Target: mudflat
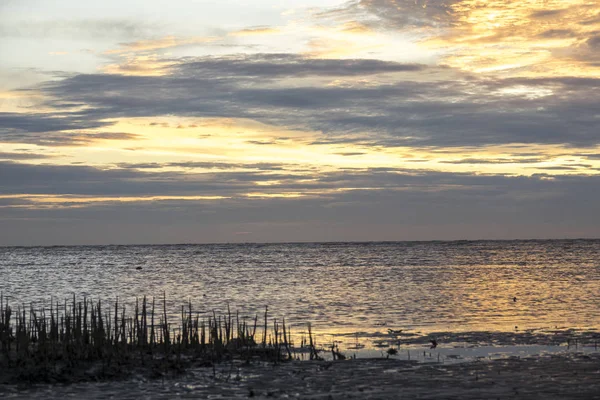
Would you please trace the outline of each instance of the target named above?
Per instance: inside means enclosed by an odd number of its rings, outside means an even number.
[[[103,399],[108,398],[131,399],[210,398],[272,398],[339,399],[345,398],[374,399],[416,398],[423,399],[600,399],[600,354],[567,353],[569,354],[535,356],[523,358],[515,357],[490,361],[475,361],[457,364],[422,364],[412,361],[392,359],[362,359],[327,361],[293,361],[279,364],[259,363],[247,365],[240,363],[222,363],[216,369],[203,367],[191,368],[184,374],[175,377],[149,380],[140,376],[123,381],[76,383],[68,385],[0,385],[0,397],[17,399],[40,398],[54,399],[65,398]]]

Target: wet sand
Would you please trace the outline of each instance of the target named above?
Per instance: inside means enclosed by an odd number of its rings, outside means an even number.
[[[197,366],[179,377],[148,380],[140,376],[119,382],[79,383],[68,385],[40,385],[0,386],[0,397],[20,399],[39,398],[55,399],[70,398],[102,399],[113,398],[124,399],[217,398],[277,398],[332,399],[354,398],[361,399],[395,399],[399,398],[446,399],[600,399],[600,354],[569,353],[558,355],[537,356],[524,358],[514,357],[490,361],[476,361],[458,364],[419,364],[414,361],[391,359],[363,359],[336,361],[295,361],[276,365],[264,364],[222,363],[216,369]]]

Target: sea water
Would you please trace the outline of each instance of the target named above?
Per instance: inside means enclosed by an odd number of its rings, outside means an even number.
[[[508,331],[542,328],[600,328],[600,240],[533,240],[529,241],[481,241],[257,244],[39,247],[0,247],[0,292],[13,305],[39,305],[85,297],[113,302],[117,299],[130,307],[144,295],[161,300],[166,293],[168,313],[175,323],[183,306],[191,302],[194,311],[202,315],[225,312],[228,307],[243,318],[263,314],[267,306],[270,315],[282,318],[294,329],[303,329],[309,321],[316,333],[354,337],[394,330],[424,333],[432,332]]]

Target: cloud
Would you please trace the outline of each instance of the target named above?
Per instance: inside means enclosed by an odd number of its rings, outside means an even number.
[[[73,114],[67,115],[62,115],[58,113],[48,113],[44,114],[36,113],[0,113],[0,134],[4,134],[14,132],[45,132],[60,131],[77,129],[96,128],[107,124],[97,121],[90,121]]]
[[[370,34],[374,32],[373,29],[365,24],[358,21],[350,21],[345,23],[341,26],[340,30],[345,33],[358,34]]]
[[[193,76],[197,77],[218,75],[219,77],[236,76],[241,78],[262,77],[271,79],[279,77],[336,76],[352,76],[411,71],[420,71],[425,70],[427,66],[416,64],[408,64],[368,59],[345,60],[325,59],[308,59],[304,57],[292,54],[257,54],[259,55],[240,56],[210,57],[187,61],[179,66],[179,73],[183,76]]]
[[[231,36],[247,36],[268,35],[276,34],[280,33],[280,29],[267,26],[259,26],[257,27],[253,27],[231,32],[228,34]]]
[[[105,65],[100,69],[107,74],[125,75],[142,76],[159,76],[167,74],[171,70],[175,63],[173,60],[166,60],[159,56],[152,54],[144,54],[140,55],[134,54],[125,54],[115,63]]]
[[[201,162],[122,164],[117,167],[95,167],[76,165],[38,165],[4,161],[0,161],[0,187],[3,195],[20,194],[122,197],[151,196],[245,196],[249,193],[260,190],[269,193],[280,193],[288,191],[333,189],[329,184],[311,183],[302,183],[304,176],[300,175],[294,170],[286,171],[284,166],[266,163],[246,164]],[[173,167],[209,170],[201,173],[185,171],[154,171],[154,167],[158,168]],[[257,182],[280,182],[274,187],[259,187]]]
[[[261,198],[235,197],[213,201],[167,198],[158,201],[134,200],[121,203],[109,201],[92,201],[76,207],[68,197],[63,202],[45,206],[25,197],[0,198],[0,220],[10,222],[11,230],[0,231],[0,243],[49,244],[58,237],[62,243],[87,243],[144,242],[149,243],[230,241],[232,232],[253,232],[253,241],[301,240],[390,240],[540,237],[597,236],[600,222],[593,199],[600,195],[599,177],[563,177],[547,180],[542,177],[499,177],[425,172],[409,174],[398,171],[363,170],[358,172],[342,172],[324,175],[322,184],[337,187],[362,184],[381,187],[374,190],[333,191],[325,194],[300,198]],[[137,181],[136,177],[144,177],[147,192],[164,189],[164,182],[149,179],[152,175],[133,173],[129,171],[97,171],[83,167],[73,167],[47,171],[46,176],[37,176],[44,171],[40,166],[38,172],[26,171],[35,178],[29,187],[48,177],[63,190],[74,189],[67,179],[73,179],[79,192],[101,182],[109,186],[122,179]],[[6,186],[5,163],[0,168],[0,187]]]
[[[540,157],[541,158],[505,158],[497,159],[499,158],[490,159],[468,158],[456,160],[439,161],[442,163],[451,164],[491,164],[495,165],[500,164],[524,164],[537,163],[545,161],[545,159]]]
[[[156,30],[160,24],[134,21],[123,19],[100,19],[89,18],[75,20],[65,19],[29,20],[25,21],[21,20],[12,20],[5,21],[0,26],[0,37],[64,38],[88,38],[96,40],[99,39],[114,39],[146,37]]]
[[[325,21],[333,19],[340,23],[355,21],[388,33],[400,32],[441,55],[443,63],[455,68],[480,73],[502,73],[514,76],[574,75],[585,76],[598,76],[597,61],[593,54],[580,52],[576,58],[570,56],[574,46],[597,29],[594,25],[600,12],[600,5],[581,0],[550,0],[543,3],[532,1],[495,0],[486,2],[476,2],[468,0],[361,0],[350,2],[344,7],[320,15]]]
[[[577,36],[577,32],[571,29],[551,29],[542,32],[537,35],[538,37],[548,39],[573,38]]]
[[[11,152],[0,152],[0,160],[35,160],[53,158],[57,155],[38,154],[34,153],[25,153],[19,152],[21,153]]]
[[[429,27],[448,26],[452,20],[453,6],[462,0],[453,0],[447,1],[433,0],[355,0],[350,2],[344,7],[324,12],[319,15],[323,18],[338,18],[342,19],[360,16],[365,17],[365,13],[378,18],[389,27],[397,28],[418,27]]]
[[[107,54],[119,54],[131,52],[145,52],[190,45],[203,44],[213,42],[217,39],[213,37],[203,37],[181,38],[174,36],[167,36],[159,39],[146,39],[133,42],[121,43],[119,49],[109,50],[104,53]]]
[[[355,168],[321,171],[317,175],[298,173],[294,166],[263,163],[251,164],[219,163],[199,163],[195,162],[160,164],[124,164],[114,168],[71,165],[39,165],[0,161],[0,184],[3,196],[69,196],[74,199],[80,197],[125,198],[165,196],[169,198],[190,196],[221,197],[244,199],[253,194],[262,193],[266,196],[298,194],[302,196],[329,199],[343,193],[365,192],[358,197],[380,196],[399,191],[409,193],[435,193],[443,197],[452,196],[455,191],[474,194],[481,190],[510,197],[512,193],[526,192],[533,196],[541,188],[540,196],[556,196],[563,187],[555,183],[584,182],[590,183],[600,180],[600,176],[566,177],[556,177],[549,183],[544,176],[520,177],[441,172],[424,169],[382,168]],[[201,173],[186,171],[165,171],[154,167],[178,166],[207,169]]]
[[[558,8],[560,9],[538,10],[537,10],[533,12],[528,16],[534,19],[550,19],[559,17],[564,14],[568,12],[568,9]]]
[[[589,18],[583,21],[580,21],[579,24],[584,25],[591,25],[591,26],[600,24],[600,13],[597,13],[596,15]]]
[[[593,36],[589,38],[586,42],[588,46],[595,50],[600,50],[600,35],[596,35],[598,36]]]
[[[363,155],[367,153],[361,152],[340,152],[342,153],[337,153],[335,154],[341,155],[346,157],[350,157]]]
[[[445,147],[484,146],[515,143],[558,144],[570,146],[593,146],[599,144],[597,112],[600,79],[586,78],[489,79],[451,73],[444,69],[371,60],[316,60],[281,54],[235,57],[190,59],[177,65],[169,75],[154,77],[105,75],[79,75],[44,85],[41,90],[53,100],[46,105],[63,109],[75,104],[86,108],[62,119],[36,115],[7,115],[3,126],[18,128],[20,124],[28,124],[38,131],[82,128],[86,126],[104,126],[109,118],[169,116],[245,118],[285,128],[322,132],[321,137],[314,143],[355,143],[380,146]],[[333,77],[349,80],[349,85],[329,85]],[[371,80],[369,85],[352,84],[354,77]],[[299,78],[309,79],[303,83]]]
[[[189,169],[196,169],[211,170],[215,169],[224,170],[240,170],[240,169],[266,172],[273,171],[282,171],[288,169],[292,171],[298,171],[299,168],[297,164],[284,164],[260,162],[246,163],[225,162],[213,161],[180,161],[178,162],[156,163],[120,163],[116,165],[120,168],[147,169],[170,167]]]
[[[120,132],[91,132],[87,130],[110,126],[111,122],[102,121],[75,113],[58,113],[0,113],[0,142],[34,144],[46,146],[81,146],[100,140],[134,140],[139,137],[135,134]]]
[[[285,53],[176,58],[166,49],[208,45],[214,38],[158,36],[153,26],[124,20],[14,21],[0,28],[0,37],[99,38],[121,46],[102,54],[107,63],[97,74],[62,74],[41,85],[11,93],[41,93],[41,108],[0,113],[0,143],[7,145],[0,154],[0,218],[11,230],[0,230],[0,243],[33,243],[64,238],[63,242],[166,241],[227,241],[239,233],[252,232],[252,240],[371,240],[487,237],[599,235],[597,206],[592,200],[600,196],[598,167],[600,82],[594,66],[599,66],[598,4],[576,0],[540,2],[441,0],[358,0],[332,11],[318,14],[317,27],[303,33],[302,45],[312,46],[312,58]],[[392,38],[417,43],[442,64],[421,65],[364,58],[377,56],[402,57],[400,48],[370,50]],[[279,27],[258,26],[228,33],[235,37],[279,34]],[[345,55],[360,47],[363,59],[336,59],[324,54]],[[227,31],[220,31],[224,41],[212,45],[225,47],[245,40],[225,37]],[[97,166],[80,164],[89,157]]]

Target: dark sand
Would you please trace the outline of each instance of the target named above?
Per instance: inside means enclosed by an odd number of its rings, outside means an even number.
[[[101,399],[114,398],[118,399],[223,398],[240,398],[363,399],[388,399],[407,398],[430,399],[600,399],[600,354],[569,353],[558,355],[521,358],[515,357],[491,361],[478,361],[459,364],[418,364],[414,362],[388,359],[363,359],[339,361],[295,361],[277,365],[261,364],[248,365],[238,364],[221,364],[214,372],[212,368],[192,368],[186,374],[176,378],[149,380],[139,377],[120,382],[78,383],[67,385],[40,385],[0,386],[0,397],[21,399],[38,398],[56,399],[69,398]]]

